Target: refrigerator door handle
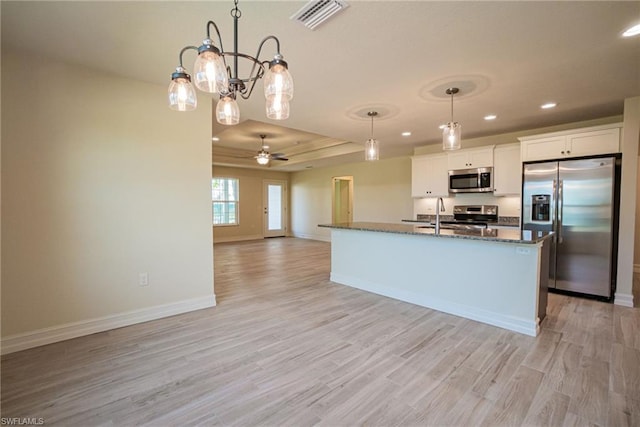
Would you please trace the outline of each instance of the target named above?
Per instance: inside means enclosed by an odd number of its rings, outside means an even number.
[[[556,207],[557,183],[556,179],[553,179],[552,184],[551,203],[550,210],[551,226],[551,230],[554,234],[552,238],[554,242],[557,242],[557,234],[558,232],[557,227],[558,223],[556,213]]]
[[[563,180],[559,180],[558,185],[558,215],[557,222],[558,244],[560,244],[563,242],[562,232],[563,212]]]

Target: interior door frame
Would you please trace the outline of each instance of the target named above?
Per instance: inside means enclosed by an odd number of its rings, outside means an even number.
[[[337,176],[332,178],[332,218],[332,222],[335,223],[340,221],[336,214],[336,183],[343,181],[348,181],[348,222],[353,222],[353,176]]]
[[[288,225],[288,219],[287,215],[288,209],[288,185],[287,181],[281,180],[263,179],[263,213],[264,211],[263,220],[263,237],[283,237],[287,235]],[[281,210],[282,228],[277,230],[268,230],[268,214],[270,209],[273,209],[269,205],[268,191],[269,185],[278,185],[282,187]]]

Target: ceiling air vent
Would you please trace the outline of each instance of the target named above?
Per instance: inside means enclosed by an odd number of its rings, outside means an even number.
[[[345,1],[337,0],[312,0],[293,15],[290,19],[298,21],[306,27],[312,30],[322,23],[324,22],[337,13],[349,6]]]

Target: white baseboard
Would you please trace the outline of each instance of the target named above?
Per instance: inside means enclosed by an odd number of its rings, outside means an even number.
[[[395,299],[422,306],[428,308],[466,318],[531,336],[537,336],[540,330],[539,319],[536,321],[530,321],[526,319],[510,316],[435,298],[405,290],[401,290],[374,283],[366,282],[357,278],[331,273],[330,280],[336,283],[342,284]]]
[[[242,241],[257,240],[261,240],[265,237],[261,234],[255,234],[257,235],[238,236],[226,237],[218,238],[214,237],[214,244],[218,243],[235,242]]]
[[[614,303],[616,305],[627,307],[634,307],[634,299],[633,294],[624,294],[616,292],[615,294]]]
[[[316,240],[320,241],[331,242],[331,236],[329,235],[310,234],[304,233],[294,233],[296,232],[292,233],[292,237],[300,238],[305,239]]]
[[[98,318],[55,326],[25,333],[2,337],[1,344],[1,354],[6,354],[87,335],[144,322],[211,307],[216,305],[215,294],[210,296],[202,297],[141,309]]]

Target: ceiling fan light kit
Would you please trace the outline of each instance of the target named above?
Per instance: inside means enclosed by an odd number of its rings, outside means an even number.
[[[448,151],[461,149],[461,126],[458,122],[454,122],[453,117],[453,96],[459,92],[459,88],[454,87],[446,89],[446,94],[451,96],[451,120],[444,126],[443,131],[443,150]]]
[[[238,7],[238,0],[235,0],[231,14],[234,20],[234,51],[227,51],[223,49],[222,39],[217,25],[212,21],[208,21],[206,27],[207,35],[200,46],[186,46],[179,52],[179,65],[171,76],[171,81],[168,91],[169,108],[179,111],[189,111],[197,108],[197,98],[191,77],[183,66],[183,54],[188,50],[196,50],[198,54],[193,69],[195,87],[204,92],[220,94],[220,99],[216,107],[216,118],[219,124],[232,125],[239,123],[240,113],[236,99],[239,94],[244,100],[250,97],[257,81],[264,77],[264,92],[266,100],[266,114],[269,119],[282,120],[289,118],[289,101],[293,98],[294,88],[293,81],[286,62],[280,52],[280,42],[274,35],[268,35],[260,43],[255,57],[238,51],[238,21],[242,14]],[[276,53],[271,61],[259,60],[263,46],[269,39],[276,43]],[[250,74],[242,79],[238,74],[238,64],[239,58],[248,61],[251,67]],[[211,28],[215,29],[219,47],[215,46],[211,37]],[[233,68],[225,63],[228,57],[233,58]]]
[[[275,160],[287,161],[289,160],[279,153],[270,154],[268,150],[269,146],[265,145],[264,139],[267,138],[265,134],[260,135],[261,141],[261,148],[257,155],[254,157],[259,165],[268,165],[272,159]]]

